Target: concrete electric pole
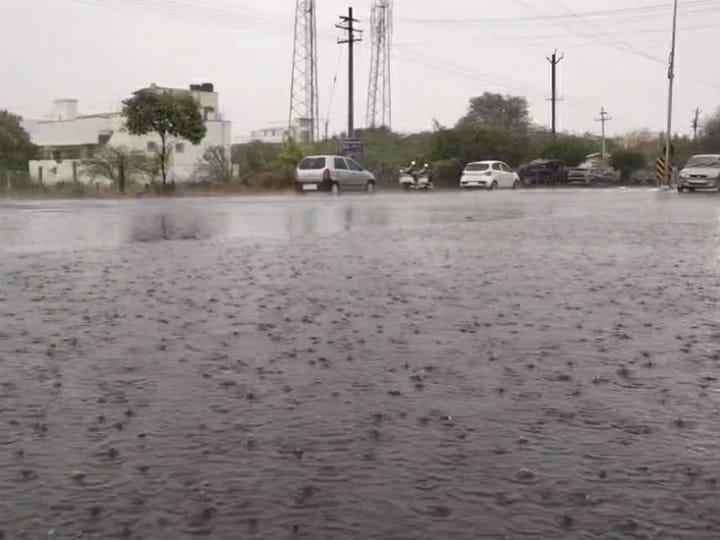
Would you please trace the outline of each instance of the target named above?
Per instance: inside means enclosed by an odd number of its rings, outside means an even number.
[[[564,57],[563,53],[558,57],[556,49],[551,56],[547,58],[551,65],[552,96],[550,101],[552,102],[552,134],[556,136],[557,128],[557,100],[558,102],[557,93],[557,66]]]
[[[600,116],[596,121],[601,122],[602,136],[602,145],[601,156],[604,160],[607,152],[606,143],[606,123],[612,119],[608,112],[602,106]]]
[[[348,128],[347,139],[354,139],[354,44],[360,42],[361,38],[357,35],[363,32],[353,26],[360,21],[353,18],[353,8],[349,7],[347,16],[340,16],[341,23],[335,26],[347,33],[347,38],[338,40],[339,44],[348,44]]]
[[[695,111],[692,124],[693,134],[693,140],[696,140],[699,128],[699,119],[701,111],[699,107]]]
[[[672,135],[673,88],[675,73],[675,63],[676,41],[677,26],[678,0],[674,0],[673,15],[671,50],[669,57],[668,78],[669,82],[668,97],[667,126],[665,137],[665,155],[666,171],[665,184],[669,187],[670,183],[670,179],[672,172],[671,157]]]

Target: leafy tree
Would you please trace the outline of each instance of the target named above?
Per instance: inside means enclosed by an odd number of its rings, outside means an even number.
[[[703,152],[720,152],[720,108],[715,113],[704,120],[704,125],[700,136],[697,143]]]
[[[84,172],[94,180],[98,178],[105,178],[111,180],[120,193],[124,193],[127,186],[127,181],[137,174],[149,174],[152,169],[152,162],[145,153],[137,150],[130,150],[123,146],[119,147],[107,146],[91,158],[85,159],[80,163]]]
[[[567,166],[574,167],[585,161],[587,155],[594,151],[594,141],[585,137],[580,137],[569,135],[557,135],[559,136],[547,138],[543,143],[540,157],[547,159],[556,159],[560,160]]]
[[[168,159],[170,151],[168,142],[172,138],[183,138],[196,145],[200,143],[205,136],[206,130],[198,104],[189,92],[167,91],[148,89],[137,92],[132,97],[124,101],[122,112],[126,120],[126,125],[129,133],[133,135],[145,135],[153,133],[158,135],[161,143],[157,151],[163,185],[166,185]]]
[[[238,164],[242,175],[246,175],[257,174],[269,170],[276,159],[282,147],[280,144],[265,143],[258,141],[253,141],[249,143],[233,145],[232,150],[232,163]]]
[[[288,171],[293,172],[298,164],[304,158],[304,153],[302,148],[294,139],[290,139],[284,143],[281,150],[276,159],[276,167],[283,171]]]
[[[522,97],[485,92],[482,96],[471,98],[469,109],[464,117],[459,120],[458,127],[479,126],[521,133],[527,132],[530,125],[530,119],[527,99]]]
[[[224,146],[212,146],[205,150],[200,167],[208,178],[213,181],[225,184],[232,180],[232,169],[229,157]]]
[[[523,134],[514,134],[505,130],[476,126],[466,126],[453,129],[442,129],[434,133],[434,141],[432,155],[432,160],[437,161],[449,159],[458,159],[463,163],[482,160],[495,159],[502,160],[513,166],[518,165],[524,161],[528,154],[528,137]]]
[[[5,110],[0,110],[0,168],[11,169],[20,169],[27,170],[28,165],[28,161],[34,158],[37,150],[36,146],[32,144],[29,136],[21,124],[21,117]]]
[[[625,149],[615,150],[611,157],[611,166],[621,174],[621,180],[628,181],[633,173],[644,168],[646,164],[645,158],[641,152],[635,150]]]

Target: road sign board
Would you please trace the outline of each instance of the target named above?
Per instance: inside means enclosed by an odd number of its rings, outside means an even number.
[[[341,141],[340,154],[347,157],[350,157],[360,164],[362,164],[364,149],[363,141],[359,139],[345,139]]]

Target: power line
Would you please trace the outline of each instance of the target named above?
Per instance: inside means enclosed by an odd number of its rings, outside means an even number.
[[[624,52],[635,55],[660,64],[665,64],[665,60],[644,51],[625,41],[618,39],[613,36],[608,34],[604,29],[593,24],[596,27],[598,34],[580,34],[574,26],[559,22],[564,26],[578,36],[602,40],[603,44],[610,46]],[[550,0],[557,6],[569,15],[574,17],[583,22],[590,22],[592,25],[592,21],[585,21],[582,16],[573,12],[567,8],[557,0]],[[692,75],[688,74],[688,78],[712,88],[720,90],[720,86]],[[519,3],[531,11],[537,13],[535,9],[524,0],[515,0]],[[701,2],[708,0],[695,0]]]
[[[672,3],[666,3],[635,7],[598,10],[575,13],[567,13],[560,15],[541,14],[536,11],[532,10],[536,15],[530,16],[492,17],[473,18],[469,17],[459,18],[437,18],[429,19],[405,17],[398,19],[404,23],[435,25],[473,25],[485,23],[489,24],[508,23],[547,21],[556,22],[565,19],[571,19],[579,16],[585,18],[595,17],[600,18],[619,17],[626,18],[630,16],[645,17],[653,13],[661,14],[672,8]],[[700,14],[720,11],[713,0],[695,0],[684,3],[684,7],[693,7],[697,9],[693,13]]]

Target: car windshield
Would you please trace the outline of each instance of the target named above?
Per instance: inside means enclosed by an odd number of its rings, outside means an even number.
[[[466,166],[465,171],[469,172],[484,171],[489,170],[490,165],[487,163],[471,163]]]
[[[690,159],[687,164],[685,168],[720,168],[720,156],[695,156]]]
[[[309,157],[302,160],[298,167],[301,170],[316,170],[321,169],[325,167],[325,157]]]

